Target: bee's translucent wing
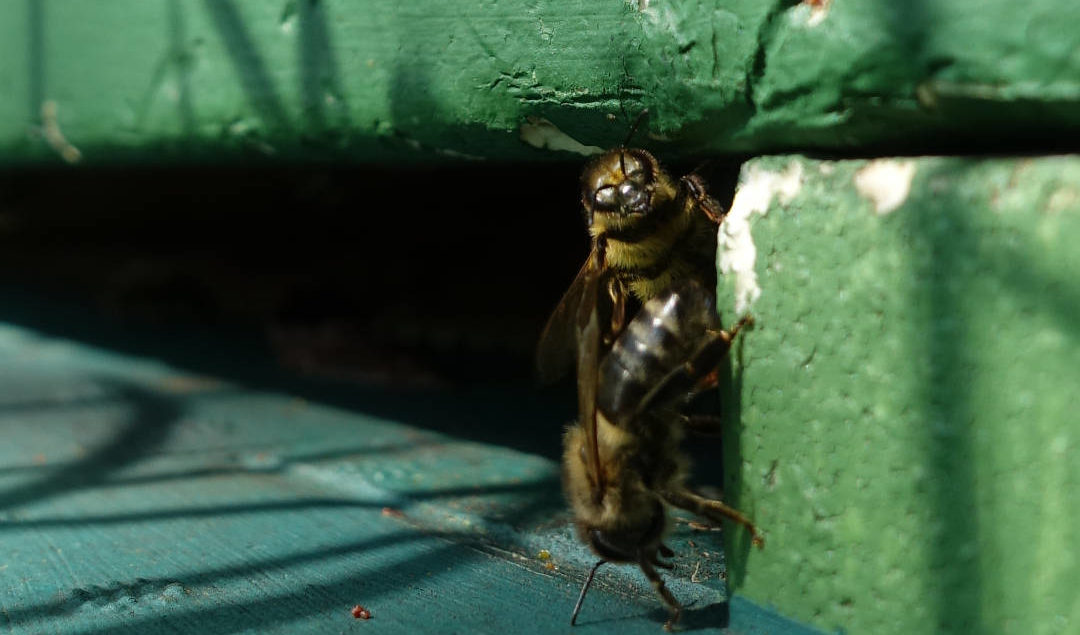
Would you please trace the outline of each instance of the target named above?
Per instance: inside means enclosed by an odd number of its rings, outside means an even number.
[[[585,434],[585,455],[586,469],[591,481],[594,500],[599,500],[604,489],[603,474],[601,468],[597,440],[597,386],[599,379],[599,359],[601,355],[603,335],[601,326],[602,320],[598,306],[604,277],[601,265],[602,257],[595,248],[579,275],[584,301],[578,305],[574,322],[576,335],[575,340],[577,351],[577,375],[579,410],[578,422]]]
[[[582,310],[592,310],[590,303],[594,308],[596,300],[596,278],[599,272],[595,270],[594,257],[592,253],[551,315],[541,334],[536,353],[537,377],[541,383],[553,383],[561,378],[574,366],[577,356],[577,346],[580,329],[579,314]]]

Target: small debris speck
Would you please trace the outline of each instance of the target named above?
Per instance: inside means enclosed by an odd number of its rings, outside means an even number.
[[[360,605],[356,605],[351,609],[351,613],[354,618],[358,619],[362,619],[366,620],[371,618],[372,616],[371,612],[365,608]]]

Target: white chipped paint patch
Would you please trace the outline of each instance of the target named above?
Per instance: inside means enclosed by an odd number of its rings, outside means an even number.
[[[737,316],[745,316],[751,305],[762,295],[755,270],[756,248],[750,230],[751,219],[754,214],[765,215],[775,195],[783,205],[790,203],[801,189],[803,171],[802,164],[796,161],[791,163],[783,172],[773,172],[751,165],[744,167],[731,208],[721,224],[718,236],[717,266],[721,274],[734,280],[735,292],[735,312]]]
[[[534,147],[542,149],[557,150],[573,152],[585,156],[589,156],[602,153],[604,149],[597,146],[591,146],[582,144],[562,131],[551,122],[543,118],[535,117],[528,117],[527,122],[521,125],[519,129],[521,140]]]
[[[832,0],[815,0],[803,2],[810,6],[809,16],[806,23],[808,27],[813,27],[822,23],[828,14],[829,8]]]
[[[859,194],[870,201],[878,215],[884,215],[893,211],[903,204],[910,192],[911,183],[916,170],[915,162],[908,160],[894,160],[880,159],[872,161],[854,174],[854,185]]]

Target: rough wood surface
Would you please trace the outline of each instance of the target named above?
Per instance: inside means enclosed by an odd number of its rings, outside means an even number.
[[[6,633],[152,633],[503,632],[567,632],[569,614],[592,556],[571,536],[558,483],[558,465],[543,457],[424,430],[436,418],[451,418],[467,430],[515,420],[532,426],[550,422],[554,439],[562,425],[524,398],[493,394],[390,393],[347,387],[355,400],[349,409],[300,398],[312,384],[292,380],[293,394],[261,388],[257,379],[193,374],[148,357],[116,354],[5,323],[0,324],[0,556],[0,630]],[[743,601],[724,603],[721,547],[716,533],[696,531],[683,524],[676,528],[677,570],[669,576],[672,588],[688,606],[686,625],[714,633],[727,623],[735,633],[757,628],[788,633],[811,632]],[[666,616],[644,578],[632,568],[609,566],[598,576],[576,632],[658,633]],[[240,359],[225,343],[208,340],[209,350]],[[354,619],[350,610],[358,604],[372,612],[370,621]]]
[[[574,159],[567,151],[539,150],[535,144],[578,149],[563,133],[587,147],[619,144],[632,118],[646,106],[653,112],[644,142],[672,157],[687,154],[752,153],[815,149],[867,152],[867,148],[946,152],[954,148],[1076,146],[1080,113],[1080,5],[1070,0],[1021,3],[1013,0],[929,2],[658,1],[487,0],[483,2],[306,0],[116,0],[106,3],[28,0],[0,5],[0,160],[8,164],[41,161],[178,161],[269,158],[288,160],[359,160],[368,162]]]
[[[771,174],[794,176],[793,187],[751,216],[758,298],[749,305],[757,326],[745,334],[737,393],[729,401],[739,413],[724,448],[734,501],[756,517],[769,547],[760,552],[738,543],[730,545],[733,590],[828,629],[856,633],[1065,633],[1080,629],[1080,542],[1074,529],[1080,522],[1080,464],[1076,460],[1080,373],[1080,254],[1075,247],[1080,231],[1080,157],[1064,156],[995,160],[932,158],[824,162],[789,156],[757,160],[747,164],[732,215],[748,210],[741,201],[771,182]],[[733,288],[744,273],[730,272],[724,279]]]

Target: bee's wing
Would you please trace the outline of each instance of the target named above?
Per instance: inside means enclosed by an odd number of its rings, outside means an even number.
[[[536,353],[537,377],[541,383],[552,383],[558,380],[574,365],[578,350],[577,345],[580,332],[579,315],[590,303],[595,307],[599,271],[597,269],[594,254],[590,255],[550,317],[541,334]]]
[[[604,275],[599,264],[600,257],[595,249],[579,275],[583,291],[583,302],[578,305],[574,321],[577,347],[577,374],[579,409],[579,424],[585,435],[585,451],[586,471],[592,483],[594,500],[599,500],[604,487],[597,442],[597,386],[599,378],[599,362],[603,336],[601,324],[602,320],[598,306]]]
[[[586,470],[592,483],[594,498],[598,499],[604,488],[597,443],[597,386],[599,379],[599,361],[608,342],[624,325],[625,293],[609,272],[605,271],[603,247],[595,244],[590,255],[544,329],[538,348],[537,364],[541,380],[552,381],[559,378],[569,366],[576,365],[579,404],[578,423],[585,434],[585,448]]]

